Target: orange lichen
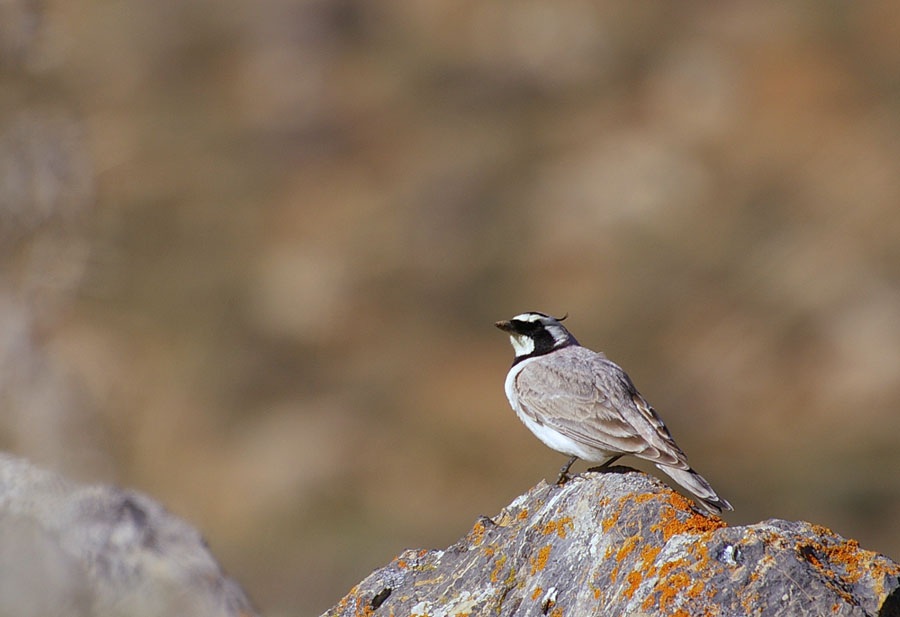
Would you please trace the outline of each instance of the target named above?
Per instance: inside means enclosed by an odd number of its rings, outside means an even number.
[[[549,614],[548,617],[562,617],[563,613],[561,607],[556,606]]]
[[[641,540],[641,536],[633,536],[624,541],[616,554],[616,561],[620,562],[631,553]]]
[[[659,575],[661,579],[667,576],[676,568],[681,567],[685,567],[689,565],[689,563],[686,559],[682,558],[682,559],[673,560],[665,562],[660,568]]]
[[[857,570],[863,561],[869,562],[877,554],[864,550],[860,549],[858,542],[851,539],[839,544],[832,545],[825,548],[825,554],[827,559],[832,562],[836,562],[846,566],[850,570]]]
[[[812,529],[822,541],[805,542],[794,547],[799,556],[815,568],[818,573],[826,578],[830,588],[846,602],[852,602],[853,598],[845,586],[855,584],[867,573],[871,574],[876,586],[876,593],[881,593],[877,589],[886,578],[900,574],[900,566],[879,558],[879,554],[859,548],[858,541],[852,539],[834,543],[835,536],[831,530],[821,525],[812,525]],[[835,570],[835,566],[839,566],[840,570]]]
[[[397,567],[400,569],[404,569],[408,568],[408,564],[405,560],[401,559],[397,559]]]
[[[546,566],[552,546],[548,544],[539,550],[537,556],[529,558],[531,565],[531,575],[543,570]]]
[[[635,495],[627,495],[619,500],[618,507],[609,517],[601,521],[601,529],[606,532],[617,523],[626,504],[632,501],[641,504],[653,499],[654,494],[643,494]],[[608,506],[611,501],[607,498],[603,498],[600,502],[602,508]]]
[[[687,573],[683,572],[678,572],[673,574],[663,581],[662,579],[657,583],[657,587],[662,586],[659,598],[659,607],[663,612],[667,611],[669,605],[679,593],[685,589],[689,585],[691,580]]]
[[[657,580],[654,586],[654,593],[648,596],[642,604],[643,610],[650,611],[656,604],[662,613],[669,614],[674,599],[679,595],[692,600],[694,605],[703,596],[706,589],[704,582],[696,582],[691,586],[692,579],[687,569],[693,565],[692,559],[682,558],[664,562],[659,568]],[[648,558],[644,560],[644,567],[649,569],[648,576],[652,574],[653,568],[649,561],[652,551],[641,552]]]
[[[542,529],[542,534],[547,535],[555,533],[561,538],[565,538],[567,533],[566,527],[574,528],[571,517],[565,517],[555,521],[553,520],[547,522]]]
[[[374,613],[374,609],[372,608],[371,603],[365,600],[361,597],[357,597],[356,602],[354,614],[358,617],[368,617]]]
[[[856,540],[851,539],[838,543],[829,542],[835,535],[827,528],[820,525],[812,525],[812,530],[823,540],[809,543],[795,547],[800,555],[821,573],[833,579],[838,578],[845,584],[854,584],[866,573],[876,567],[877,553],[860,548]],[[894,576],[900,573],[900,566],[886,562],[880,562],[880,573],[874,577],[881,580],[886,576]],[[842,566],[843,574],[839,574],[832,569],[833,564]]]
[[[516,517],[519,520],[523,520],[527,518],[529,513],[527,509],[524,509],[520,510]]]
[[[668,503],[677,509],[687,512],[693,512],[693,502],[679,493],[669,492],[667,498]]]
[[[471,539],[471,543],[476,546],[480,545],[483,541],[485,532],[485,525],[479,520],[473,527],[472,531],[470,534]]]
[[[857,541],[851,539],[839,544],[830,545],[824,548],[825,557],[831,562],[843,565],[847,571],[843,579],[850,583],[855,583],[862,577],[865,572],[872,569],[875,565],[876,560],[879,556],[877,553],[860,548]],[[885,576],[892,576],[900,574],[900,565],[881,560],[880,568]]]
[[[350,592],[341,599],[336,607],[335,614],[343,614],[345,611],[347,606],[352,598],[354,598],[358,592],[358,584],[350,590]]]
[[[641,568],[645,570],[653,570],[652,565],[661,550],[661,547],[647,545],[642,549],[640,554],[641,564]]]
[[[532,601],[533,600],[537,600],[541,595],[543,591],[541,587],[536,587],[533,592],[531,596]]]
[[[630,599],[633,595],[639,586],[643,579],[642,573],[638,571],[631,571],[626,578],[630,586],[623,592],[626,597]]]
[[[812,551],[807,553],[803,553],[804,558],[811,564],[815,567],[819,569],[823,569],[823,564],[816,556]],[[826,573],[833,577],[833,572],[829,572]]]
[[[604,533],[617,523],[619,518],[621,514],[621,510],[618,510],[609,517],[601,521],[601,526]]]
[[[690,508],[691,502],[679,494],[670,493],[668,500],[672,507],[661,509],[661,516],[660,521],[652,526],[650,530],[662,532],[664,541],[668,541],[671,537],[684,533],[701,534],[711,532],[727,526],[721,518],[705,516],[695,512]],[[689,512],[688,518],[681,520],[678,516],[679,512]]]
[[[698,562],[706,564],[709,559],[709,547],[705,541],[699,541],[691,544],[688,549],[690,554],[696,557]]]
[[[705,585],[702,581],[698,581],[688,590],[686,594],[688,598],[695,599],[700,597],[705,587]]]
[[[661,548],[656,546],[648,545],[642,547],[640,551],[640,563],[626,577],[629,587],[623,593],[630,598],[645,577],[654,576],[656,572],[655,561],[660,552]],[[641,541],[641,536],[632,536],[623,542],[616,554],[616,561],[621,562],[637,548]],[[613,583],[619,575],[619,565],[616,565],[610,574],[610,579]]]

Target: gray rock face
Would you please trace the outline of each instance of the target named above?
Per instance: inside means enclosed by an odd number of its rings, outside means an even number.
[[[250,617],[256,614],[240,587],[224,575],[196,530],[151,499],[139,493],[108,486],[80,486],[14,457],[0,454],[0,614],[21,617],[115,617],[147,617],[185,615],[204,617]]]
[[[323,617],[348,617],[358,615],[496,616],[631,615],[653,616],[812,615],[897,615],[900,604],[900,565],[812,523],[771,520],[744,527],[729,527],[720,519],[693,510],[691,502],[645,474],[619,467],[607,472],[589,472],[560,487],[539,484],[493,517],[479,520],[465,538],[445,550],[408,550],[361,582]]]

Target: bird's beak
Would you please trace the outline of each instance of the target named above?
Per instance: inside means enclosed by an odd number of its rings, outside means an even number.
[[[502,320],[504,321],[499,321],[494,324],[497,328],[505,332],[510,333],[514,332],[513,326],[512,326],[511,322],[507,320]]]

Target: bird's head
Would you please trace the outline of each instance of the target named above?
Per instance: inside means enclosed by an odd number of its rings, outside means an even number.
[[[532,311],[517,315],[509,320],[495,322],[496,327],[509,334],[511,342],[515,352],[516,361],[535,356],[543,355],[560,348],[579,344],[575,337],[560,323],[567,317],[555,318],[547,314]]]

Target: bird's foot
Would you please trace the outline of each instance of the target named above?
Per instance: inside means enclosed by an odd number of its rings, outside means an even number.
[[[572,456],[560,469],[559,474],[556,480],[555,484],[558,486],[562,486],[566,483],[571,479],[569,472],[569,470],[574,463],[578,458],[577,456]]]

